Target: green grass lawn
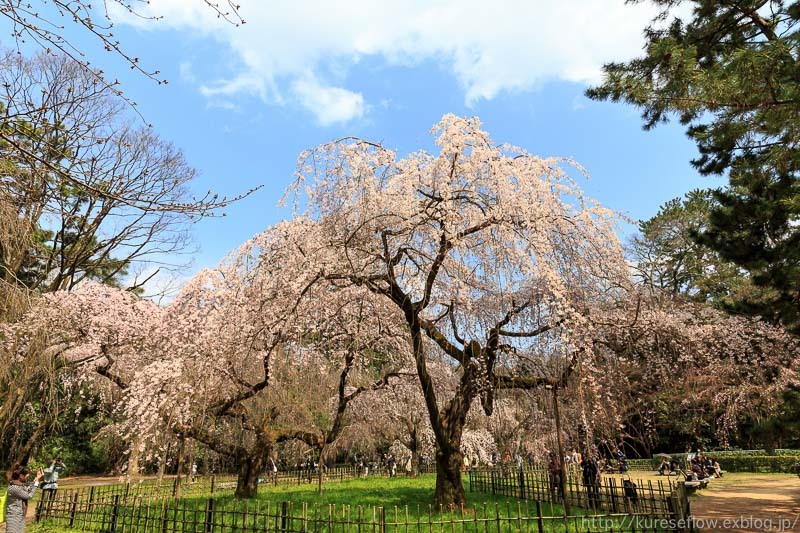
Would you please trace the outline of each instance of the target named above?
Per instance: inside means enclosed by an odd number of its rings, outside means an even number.
[[[366,507],[402,508],[407,506],[414,509],[418,508],[426,512],[435,510],[432,505],[435,482],[435,475],[425,475],[415,479],[402,477],[388,478],[370,478],[345,481],[323,485],[323,493],[319,495],[316,483],[281,487],[260,486],[258,500],[275,502],[290,501],[295,505],[305,503],[309,504],[361,506]],[[465,511],[488,505],[510,506],[517,507],[518,499],[488,494],[466,492],[467,502]],[[552,505],[552,512],[558,515],[563,515],[563,509],[557,505]],[[222,500],[231,500],[233,496],[226,496]]]
[[[251,500],[238,500],[229,494],[215,495],[210,505],[208,497],[189,497],[179,500],[143,500],[144,505],[120,505],[114,520],[115,530],[133,533],[195,531],[211,529],[215,532],[281,530],[285,531],[366,532],[383,529],[394,532],[417,531],[436,532],[473,531],[477,532],[538,531],[540,523],[544,531],[555,533],[565,531],[563,508],[557,504],[542,503],[539,508],[542,518],[540,522],[535,503],[520,501],[509,497],[467,492],[467,506],[438,510],[432,506],[435,478],[431,474],[415,479],[400,477],[359,479],[325,484],[321,496],[315,484],[288,486],[260,486],[258,498]],[[83,530],[106,531],[111,529],[110,508],[98,507],[76,515],[75,526]],[[31,526],[29,532],[48,532],[75,531],[62,528],[68,520],[58,519]],[[587,512],[581,509],[572,509],[569,530],[586,532],[589,526],[578,517]],[[605,528],[593,524],[590,531],[620,530],[620,520],[612,518]]]

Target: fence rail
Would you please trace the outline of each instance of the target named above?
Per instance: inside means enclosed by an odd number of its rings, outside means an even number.
[[[115,495],[112,499],[99,503],[57,500],[46,518],[48,524],[87,531],[126,533],[221,533],[231,531],[243,533],[261,531],[290,532],[360,533],[413,532],[442,533],[449,532],[502,533],[514,531],[552,533],[568,531],[577,533],[624,532],[658,533],[674,530],[668,523],[646,514],[607,513],[603,514],[588,514],[566,517],[541,502],[518,502],[514,505],[487,505],[470,508],[462,507],[438,510],[403,507],[369,507],[338,505],[297,505],[290,502],[269,502],[257,500],[215,499],[178,500],[172,499],[131,501],[129,505],[123,504],[120,495]]]
[[[688,502],[680,484],[658,483],[636,488],[636,498],[621,485],[610,480],[598,487],[596,494],[571,478],[567,484],[567,500],[573,507],[570,517],[564,517],[560,495],[551,489],[545,472],[538,470],[494,470],[468,472],[469,491],[485,492],[517,499],[514,503],[442,509],[398,507],[367,507],[344,505],[313,505],[229,498],[236,481],[231,476],[198,480],[181,491],[183,498],[174,498],[175,483],[98,486],[72,490],[64,489],[38,502],[37,519],[50,525],[95,532],[130,533],[246,533],[252,531],[350,533],[442,533],[449,532],[502,533],[516,531],[539,533],[578,533],[623,532],[658,533],[669,531],[691,531],[691,525],[688,521]],[[328,470],[328,480],[364,475],[357,468]],[[300,476],[290,470],[277,482],[292,483]]]
[[[468,473],[470,492],[480,492],[513,497],[522,500],[563,504],[565,499],[569,507],[613,514],[626,514],[630,516],[644,516],[674,524],[677,530],[692,530],[688,497],[683,483],[669,480],[656,482],[627,480],[621,481],[610,477],[601,482],[584,484],[577,475],[567,475],[563,491],[545,470],[527,469],[493,469],[489,470],[473,470]]]
[[[104,501],[118,494],[124,502],[131,498],[154,498],[196,496],[201,496],[235,490],[238,478],[234,475],[213,475],[211,476],[183,476],[180,480],[176,477],[169,477],[159,481],[151,479],[128,483],[100,484],[75,488],[65,487],[58,490],[59,496],[78,494],[79,501]],[[384,467],[372,467],[368,469],[351,465],[337,465],[323,469],[323,482],[329,482],[376,476],[387,477],[391,473]],[[267,472],[260,480],[260,484],[279,485],[297,485],[316,482],[319,471],[300,468],[291,468],[272,473]],[[419,473],[428,473],[432,471],[431,467],[420,464]]]
[[[599,483],[584,485],[577,476],[567,476],[565,483],[565,495],[569,506],[607,511],[613,513],[629,513],[644,512],[661,517],[672,517],[674,510],[672,499],[674,488],[672,481],[652,483],[650,480],[646,483],[629,481],[622,482],[610,477]],[[469,472],[469,491],[504,495],[525,500],[558,503],[562,503],[561,487],[552,482],[546,471],[529,469],[511,470],[492,469],[494,470],[474,470]]]

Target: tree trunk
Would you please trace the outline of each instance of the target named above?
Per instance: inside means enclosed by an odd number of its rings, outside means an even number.
[[[435,505],[443,507],[458,506],[465,504],[465,493],[461,478],[463,461],[463,455],[457,447],[443,446],[437,444],[436,461],[436,466],[437,470],[434,501]]]
[[[165,472],[166,462],[166,458],[161,458],[159,462],[158,470],[157,475],[157,482],[158,486],[161,486]]]
[[[566,488],[566,477],[567,471],[565,463],[565,457],[561,433],[560,414],[558,400],[558,387],[554,386],[552,390],[553,396],[556,431],[559,459],[561,467],[560,486],[560,490],[565,516],[569,516],[570,511]]]
[[[418,423],[414,417],[403,418],[408,434],[408,440],[404,443],[411,453],[410,466],[407,473],[410,477],[415,478],[419,475],[419,464],[420,463],[419,450],[421,446],[419,434],[417,427]]]
[[[175,498],[180,500],[181,494],[182,470],[183,470],[184,458],[185,443],[186,437],[182,434],[178,436],[179,441],[179,445],[177,455],[176,482],[175,480]]]
[[[191,483],[195,481],[194,476],[195,461],[195,457],[197,449],[197,443],[193,440],[191,444],[188,456],[188,460],[185,462],[187,466],[186,470],[187,477]]]
[[[237,481],[237,487],[235,493],[235,497],[240,498],[252,498],[257,495],[259,474],[263,471],[265,458],[263,454],[258,454],[253,457],[247,457],[240,459],[239,471]]]
[[[411,461],[410,476],[414,478],[418,477],[419,473],[419,468],[420,460],[419,451],[420,445],[418,432],[415,426],[411,434],[411,444],[410,448],[411,454]]]
[[[474,397],[474,379],[473,368],[469,365],[465,366],[456,392],[440,412],[433,382],[427,368],[422,332],[418,319],[412,308],[407,314],[412,340],[412,348],[416,364],[417,372],[436,443],[436,463],[437,472],[434,499],[434,504],[443,507],[460,506],[466,503],[464,490],[461,480],[461,469],[463,465],[463,454],[459,451],[467,413]],[[478,343],[474,342],[469,345],[471,350]]]
[[[324,446],[323,448],[319,449],[318,453],[319,457],[318,466],[318,495],[322,496],[323,492],[323,469],[324,461],[323,457],[325,450]]]
[[[140,453],[139,449],[140,445],[140,438],[135,437],[131,445],[128,463],[126,470],[126,481],[128,483],[137,481],[139,474],[139,465]]]

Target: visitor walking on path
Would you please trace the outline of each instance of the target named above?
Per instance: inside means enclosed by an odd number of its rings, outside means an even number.
[[[28,480],[30,473],[29,469],[25,466],[17,464],[13,468],[10,484],[9,482],[6,503],[6,533],[23,533],[25,528],[25,519],[27,512],[28,502],[34,495],[44,475],[40,468],[32,484],[28,484]]]

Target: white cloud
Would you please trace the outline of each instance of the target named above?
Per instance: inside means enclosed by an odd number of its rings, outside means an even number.
[[[286,103],[289,98],[310,110],[321,123],[343,122],[363,115],[365,103],[356,88],[346,86],[348,68],[366,56],[377,57],[390,64],[410,66],[431,59],[451,71],[463,89],[465,102],[470,105],[482,99],[491,99],[503,91],[529,90],[552,79],[586,83],[599,81],[602,63],[629,58],[641,52],[642,30],[656,12],[650,5],[626,5],[624,0],[411,0],[400,1],[262,0],[241,0],[240,13],[248,23],[237,28],[220,20],[201,0],[150,0],[151,13],[165,16],[159,23],[120,15],[126,22],[150,28],[168,27],[205,35],[219,43],[236,72],[231,78],[204,83],[201,90],[207,95],[253,94],[271,103]],[[335,78],[331,84],[325,80],[325,75]],[[329,107],[336,102],[338,111]]]
[[[322,127],[336,123],[346,122],[363,116],[365,109],[363,95],[338,87],[323,86],[312,76],[296,80],[292,85],[292,90],[304,107],[313,113]]]
[[[210,109],[221,109],[231,111],[241,112],[242,111],[241,107],[235,103],[228,100],[220,99],[209,99],[206,104],[206,107]]]

